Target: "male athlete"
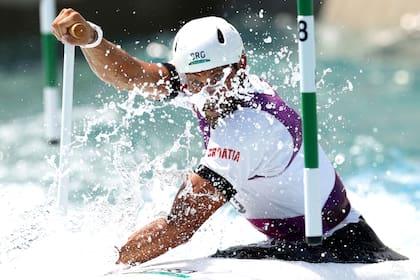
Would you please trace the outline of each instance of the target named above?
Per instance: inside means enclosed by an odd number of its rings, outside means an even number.
[[[241,37],[237,30],[224,19],[216,17],[206,17],[190,21],[181,28],[175,37],[173,45],[173,59],[170,63],[154,64],[138,60],[102,37],[102,30],[96,25],[87,21],[77,12],[71,9],[63,9],[52,24],[52,31],[59,41],[80,46],[90,66],[98,77],[120,90],[139,90],[152,99],[163,101],[172,98],[182,98],[191,104],[193,111],[197,116],[204,140],[206,151],[199,164],[180,188],[167,217],[155,220],[131,235],[119,251],[118,263],[136,264],[148,261],[189,240],[205,221],[223,205],[229,201],[258,230],[267,236],[267,242],[230,248],[216,253],[214,257],[260,258],[274,258],[315,262],[354,262],[369,263],[390,260],[406,260],[407,258],[395,252],[383,244],[365,221],[349,202],[344,185],[332,166],[323,150],[319,148],[319,165],[322,181],[321,188],[323,233],[325,237],[321,246],[309,247],[304,241],[303,163],[301,118],[292,108],[288,106],[268,84],[246,71],[247,62]],[[71,31],[74,24],[81,24],[82,34],[76,37]]]

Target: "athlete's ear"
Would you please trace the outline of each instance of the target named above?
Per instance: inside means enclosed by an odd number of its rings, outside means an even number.
[[[247,65],[247,58],[245,53],[243,52],[241,56],[241,58],[239,62],[238,68],[241,69],[245,69]]]

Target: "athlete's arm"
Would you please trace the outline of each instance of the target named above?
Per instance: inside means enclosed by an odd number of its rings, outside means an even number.
[[[166,252],[170,249],[187,242],[204,222],[226,202],[225,196],[210,183],[197,174],[192,174],[187,182],[183,184],[175,199],[170,213],[167,218],[161,218],[154,221],[148,225],[142,228],[130,236],[128,242],[120,249],[118,263],[126,263],[130,264],[146,262]]]
[[[140,88],[143,92],[149,93],[148,98],[159,100],[168,95],[170,91],[169,83],[171,75],[167,68],[159,64],[148,63],[135,58],[119,47],[105,39],[96,47],[92,48],[82,48],[82,51],[93,72],[102,80],[120,90],[132,90],[136,87]],[[95,40],[95,31],[80,14],[72,9],[63,9],[53,22],[51,26],[53,34],[62,42],[81,46],[91,43]],[[69,30],[76,23],[82,24],[85,31],[82,34],[81,38],[75,38],[70,35]]]
[[[92,70],[100,79],[120,90],[132,90],[136,87],[142,91],[148,93],[148,98],[158,100],[162,99],[169,94],[169,83],[171,76],[167,68],[160,64],[149,63],[136,59],[120,48],[105,39],[104,38],[98,47],[86,49],[83,48],[82,51]]]

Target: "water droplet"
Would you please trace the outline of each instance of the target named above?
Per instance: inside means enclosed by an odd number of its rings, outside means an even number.
[[[345,161],[345,155],[340,153],[336,155],[334,161],[337,165],[340,165],[344,163]]]
[[[264,37],[264,42],[267,43],[272,43],[272,38],[273,37],[269,36],[265,38]]]
[[[410,81],[411,79],[410,74],[408,71],[404,70],[399,70],[394,73],[393,80],[396,84],[401,85],[407,85]]]

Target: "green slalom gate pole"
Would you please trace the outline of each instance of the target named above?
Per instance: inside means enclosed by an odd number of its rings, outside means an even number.
[[[322,223],[321,216],[320,183],[318,151],[317,128],[316,95],[315,76],[315,48],[314,29],[313,0],[297,0],[298,11],[299,55],[300,74],[301,76],[300,87],[302,98],[302,115],[303,137],[304,159],[305,166],[304,171],[305,231],[306,242],[310,245],[316,246],[322,244]]]
[[[59,144],[59,123],[58,119],[59,113],[59,89],[57,83],[57,52],[56,47],[57,41],[51,32],[51,24],[56,15],[56,7],[55,0],[40,0],[40,4],[39,8],[40,14],[40,23],[41,35],[42,51],[44,74],[43,102],[44,106],[44,125],[46,132],[46,137],[49,144]]]

